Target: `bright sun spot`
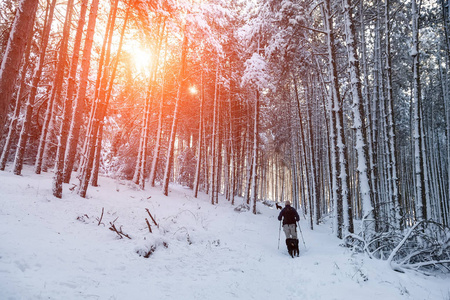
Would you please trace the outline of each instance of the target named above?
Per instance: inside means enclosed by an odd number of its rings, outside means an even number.
[[[146,51],[141,48],[137,48],[131,49],[130,53],[132,56],[133,62],[136,69],[141,72],[148,72],[150,67],[151,60],[152,58],[150,52]]]
[[[197,87],[196,86],[192,86],[190,87],[189,88],[189,92],[194,95],[198,93]]]
[[[124,45],[124,51],[128,53],[130,57],[130,63],[132,64],[131,68],[132,68],[138,72],[147,76],[150,74],[150,69],[153,57],[151,52],[148,48],[144,47],[139,43],[135,41],[130,41]]]

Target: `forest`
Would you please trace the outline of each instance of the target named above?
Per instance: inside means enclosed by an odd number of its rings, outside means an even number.
[[[194,197],[200,192],[207,193],[213,206],[221,194],[234,205],[243,205],[256,214],[256,203],[291,201],[313,229],[327,218],[333,219],[333,233],[346,245],[364,251],[371,257],[397,261],[403,268],[450,271],[450,12],[449,0],[373,0],[369,1],[333,0],[58,0],[0,0],[0,106],[1,150],[0,169],[20,176],[24,165],[33,165],[35,173],[53,172],[53,196],[61,199],[65,193],[76,193],[87,198],[89,187],[101,184],[101,176],[131,180],[137,189],[145,190],[146,186],[159,186],[166,196],[169,192],[169,184],[176,183],[190,188]]]

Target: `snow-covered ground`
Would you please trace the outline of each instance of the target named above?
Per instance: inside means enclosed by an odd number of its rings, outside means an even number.
[[[206,194],[194,199],[191,190],[172,185],[169,197],[165,197],[157,187],[140,191],[127,182],[104,178],[100,179],[100,188],[89,187],[87,200],[68,190],[73,185],[65,185],[63,199],[54,198],[51,193],[51,174],[34,175],[31,169],[24,169],[24,176],[15,176],[8,172],[0,172],[0,299],[217,299],[282,299],[384,299],[450,299],[450,278],[428,277],[414,272],[398,273],[391,270],[383,261],[371,260],[361,254],[354,254],[350,250],[339,246],[340,241],[334,237],[329,225],[321,225],[311,231],[306,220],[300,221],[306,247],[300,242],[300,257],[292,259],[287,253],[282,232],[278,249],[279,225],[277,217],[279,211],[258,202],[259,214],[254,215],[250,212],[238,212],[223,198],[218,205],[211,205]],[[132,237],[119,239],[117,234],[109,229],[112,221],[118,230]],[[154,226],[145,208],[147,207],[160,227]],[[149,233],[146,217],[152,226],[153,233]],[[154,250],[148,258],[139,255],[146,255],[150,249]],[[105,208],[100,226],[98,220]]]

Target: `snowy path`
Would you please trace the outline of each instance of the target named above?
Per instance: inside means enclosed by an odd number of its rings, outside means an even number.
[[[164,197],[158,189],[150,189],[144,192],[136,190],[125,184],[102,178],[100,188],[89,188],[90,199],[83,199],[67,191],[62,201],[51,196],[51,175],[37,176],[29,172],[20,178],[7,172],[0,172],[0,299],[243,299],[450,299],[450,286],[447,279],[425,277],[415,273],[400,274],[392,271],[382,262],[369,260],[361,255],[353,255],[349,250],[339,246],[328,225],[317,226],[314,231],[309,230],[307,220],[300,221],[308,250],[300,245],[301,256],[294,259],[288,256],[284,243],[284,233],[281,232],[280,249],[277,249],[279,224],[276,218],[279,211],[260,204],[258,215],[235,212],[230,204],[223,200],[216,206],[211,205],[206,195],[199,199],[191,197],[191,191],[174,186],[169,197]],[[145,220],[148,216],[144,208],[149,208],[161,226],[150,235]],[[119,240],[107,225],[117,218],[115,225],[133,238]],[[147,259],[138,255],[136,251],[147,250],[153,245],[156,251]],[[107,226],[97,226],[103,206],[106,210],[102,222]],[[84,221],[77,220],[82,215]]]

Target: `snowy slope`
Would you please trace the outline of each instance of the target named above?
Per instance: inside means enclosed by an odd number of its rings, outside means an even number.
[[[206,194],[197,199],[192,197],[192,191],[178,186],[171,186],[170,196],[166,198],[158,188],[149,188],[145,191],[139,191],[128,183],[101,177],[99,188],[89,187],[87,200],[68,190],[73,185],[66,185],[63,199],[56,199],[51,194],[51,174],[34,175],[30,169],[25,169],[22,176],[15,176],[8,172],[0,172],[0,299],[245,299],[450,299],[450,278],[427,277],[416,273],[395,273],[384,262],[371,260],[338,245],[340,241],[334,237],[328,225],[322,225],[310,231],[306,220],[300,221],[307,248],[300,244],[300,258],[291,258],[285,249],[283,232],[278,250],[279,223],[276,210],[258,202],[260,214],[254,215],[249,212],[236,212],[226,200],[220,199],[219,205],[211,205]],[[110,230],[110,221],[133,239],[119,239],[117,234]],[[159,228],[153,225],[145,209],[148,208],[159,224]],[[149,233],[145,218],[152,224],[153,233]],[[147,253],[154,248],[149,258],[138,255]],[[97,226],[103,209],[102,225]]]

